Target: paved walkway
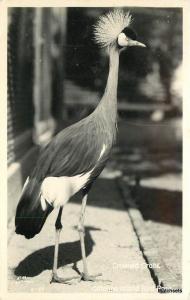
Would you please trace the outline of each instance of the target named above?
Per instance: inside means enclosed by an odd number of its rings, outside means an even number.
[[[121,195],[114,179],[100,179],[95,184],[89,196],[85,219],[86,233],[86,247],[89,270],[92,274],[102,272],[102,281],[95,282],[73,281],[73,285],[57,284],[58,283],[49,284],[51,275],[51,270],[53,262],[54,240],[54,224],[57,212],[53,212],[49,217],[41,233],[31,240],[27,240],[23,237],[15,234],[12,224],[10,230],[9,249],[8,253],[9,261],[9,282],[8,289],[12,292],[101,292],[144,292],[157,293],[156,288],[139,247],[139,243],[133,228],[130,217],[126,209]],[[75,227],[78,221],[78,217],[80,209],[80,201],[75,200],[67,204],[63,213],[63,230],[61,238],[59,265],[59,274],[63,276],[69,276],[76,275],[78,270],[82,271],[82,265],[78,233]]]

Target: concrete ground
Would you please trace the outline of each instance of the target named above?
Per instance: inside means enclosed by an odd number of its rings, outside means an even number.
[[[85,220],[86,232],[86,248],[89,270],[91,274],[102,272],[102,275],[97,282],[87,282],[74,280],[72,285],[50,283],[54,246],[54,224],[56,216],[56,212],[50,215],[43,229],[39,235],[30,240],[26,240],[24,237],[16,235],[12,230],[14,227],[13,222],[10,226],[9,255],[9,282],[8,289],[12,292],[121,292],[144,292],[157,293],[154,282],[139,247],[139,242],[134,230],[120,193],[113,178],[102,178],[97,181],[92,190],[89,197]],[[63,231],[61,237],[59,264],[59,274],[62,276],[70,276],[75,275],[82,271],[82,263],[78,233],[75,228],[78,221],[78,217],[80,209],[80,204],[77,200],[67,204],[64,209],[63,218]]]

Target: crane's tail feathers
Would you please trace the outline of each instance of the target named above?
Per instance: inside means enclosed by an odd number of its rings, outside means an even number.
[[[36,181],[35,179],[31,179],[26,182],[24,186],[20,200],[17,207],[15,221],[16,233],[24,236],[29,239],[33,237],[40,232],[46,220],[46,219],[53,209],[53,207],[44,199],[46,205],[42,205],[41,200],[40,190],[41,184]]]
[[[126,27],[130,26],[131,22],[132,22],[132,18],[129,12],[126,12],[122,9],[115,9],[101,16],[100,16],[97,22],[94,26],[94,38],[96,43],[102,47],[106,47],[113,43],[117,38],[120,32]]]

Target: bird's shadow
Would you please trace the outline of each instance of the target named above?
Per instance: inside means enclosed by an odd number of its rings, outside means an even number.
[[[34,252],[23,259],[14,270],[14,275],[18,277],[33,277],[38,275],[42,272],[46,270],[51,270],[53,265],[54,245],[40,249]],[[58,268],[66,265],[72,263],[76,266],[76,263],[81,260],[81,251],[80,240],[75,240],[77,241],[62,243],[59,245],[59,249]],[[91,253],[95,244],[95,243],[90,232],[94,230],[102,230],[98,228],[87,226],[89,227],[85,227],[85,240],[86,256],[89,256]]]

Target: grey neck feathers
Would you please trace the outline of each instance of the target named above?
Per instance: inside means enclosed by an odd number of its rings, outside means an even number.
[[[109,50],[109,71],[106,88],[105,89],[104,95],[102,100],[113,103],[117,101],[117,94],[118,78],[119,60],[119,51],[115,48],[117,47],[112,46]]]
[[[119,52],[115,45],[113,45],[108,49],[109,57],[109,72],[106,86],[104,94],[97,108],[98,113],[102,112],[102,113],[109,123],[111,122],[115,126],[117,119],[117,93],[118,79],[119,59]]]

